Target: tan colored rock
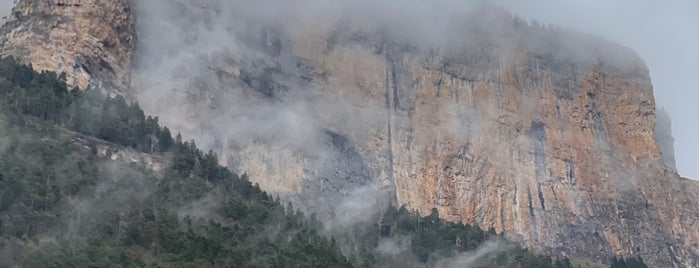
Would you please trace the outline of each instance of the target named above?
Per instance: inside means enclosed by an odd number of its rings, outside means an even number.
[[[245,172],[263,188],[314,209],[334,209],[322,205],[351,194],[352,188],[369,180],[392,190],[395,201],[426,214],[436,206],[442,218],[492,227],[535,250],[568,256],[607,260],[613,255],[640,255],[653,267],[699,267],[699,183],[681,178],[664,164],[659,149],[654,140],[655,106],[652,86],[646,66],[631,51],[589,36],[528,25],[499,10],[485,9],[466,17],[446,46],[425,47],[420,40],[402,39],[385,32],[348,27],[335,18],[310,18],[286,24],[277,31],[239,34],[234,55],[216,55],[208,67],[216,70],[214,78],[229,83],[219,92],[194,84],[190,104],[169,93],[165,99],[140,99],[142,107],[188,137],[207,139],[233,169]],[[126,1],[23,1],[17,6],[13,20],[3,27],[3,55],[12,54],[33,63],[35,68],[68,72],[76,84],[112,83],[118,92],[127,83],[132,34],[133,20]],[[303,107],[315,112],[324,135],[310,137],[328,145],[329,154],[318,154],[250,134],[249,140],[235,139],[238,132],[226,125],[237,116],[224,101],[237,100],[238,104],[253,103],[251,110],[281,101],[278,90],[303,91]],[[103,59],[114,71],[99,69]],[[260,60],[248,55],[269,54]],[[252,37],[264,35],[265,43]]]
[[[70,145],[76,149],[87,155],[93,155],[93,154],[102,159],[107,159],[123,161],[125,163],[130,163],[145,167],[145,168],[161,179],[164,176],[165,170],[169,160],[167,156],[149,154],[136,151],[131,148],[128,148],[78,133],[66,130],[66,132],[70,138]]]
[[[355,104],[357,116],[362,109],[381,110],[387,115],[383,124],[366,124],[362,132],[374,133],[369,136],[350,136],[357,146],[369,148],[362,155],[367,163],[388,163],[390,173],[381,173],[384,180],[394,180],[397,202],[427,215],[435,206],[444,219],[471,223],[505,232],[534,249],[576,257],[585,257],[604,260],[612,255],[640,255],[654,267],[694,267],[699,265],[699,202],[697,192],[699,183],[683,179],[664,165],[659,149],[654,140],[655,108],[652,85],[646,67],[631,52],[602,42],[593,45],[618,54],[620,58],[557,59],[551,55],[527,48],[526,39],[506,39],[490,47],[482,47],[480,55],[462,55],[446,51],[401,50],[400,44],[384,43],[379,49],[361,41],[333,39],[332,50],[327,49],[332,30],[302,24],[289,26],[295,54],[316,67],[315,72],[327,74],[331,83],[326,87],[338,89],[323,94],[341,95],[344,101]],[[388,159],[370,152],[389,150],[392,155]],[[517,29],[514,23],[509,30],[514,37],[517,31],[537,31],[530,29]],[[334,126],[333,119],[342,116],[328,114],[326,125]],[[543,30],[543,35],[556,35],[555,30]],[[467,57],[464,64],[459,62],[459,57]],[[625,57],[626,62],[614,62]]]
[[[14,7],[11,18],[0,28],[0,56],[13,56],[26,63],[31,63],[33,68],[38,71],[50,71],[66,74],[69,86],[84,89],[90,86],[97,87],[112,93],[125,94],[130,82],[131,55],[135,42],[134,18],[131,13],[129,0],[22,0]]]

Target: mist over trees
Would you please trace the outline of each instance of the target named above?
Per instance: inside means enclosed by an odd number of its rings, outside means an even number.
[[[246,175],[240,176],[219,165],[216,154],[199,150],[194,141],[183,141],[179,133],[174,139],[168,128],[159,126],[156,118],[146,117],[137,104],[129,105],[122,97],[110,98],[95,90],[69,90],[61,77],[49,72],[37,73],[11,59],[0,59],[0,266],[41,267],[450,267],[458,266],[479,267],[572,267],[568,259],[536,255],[492,230],[484,231],[477,226],[442,221],[434,209],[430,215],[422,216],[405,208],[388,207],[378,218],[361,221],[330,237],[314,215],[308,216],[251,184]],[[111,151],[100,157],[94,143],[100,142],[115,151],[119,150],[168,159],[166,167],[159,174],[132,160],[115,158]],[[613,259],[612,267],[645,267],[640,259]],[[76,138],[90,140],[88,153],[76,143]]]
[[[78,90],[68,91],[64,82],[53,73],[34,73],[29,66],[19,65],[11,59],[0,60],[0,89],[2,96],[3,151],[0,155],[0,182],[2,193],[0,204],[0,249],[11,257],[2,261],[2,266],[16,263],[23,267],[109,267],[115,265],[126,267],[259,267],[264,266],[287,267],[349,267],[350,263],[330,240],[320,235],[314,225],[302,213],[288,211],[277,201],[249,182],[245,176],[239,176],[218,165],[217,156],[199,151],[193,141],[174,140],[166,127],[160,128],[156,119],[145,117],[137,105],[128,105],[122,97],[109,98],[94,90],[83,93]],[[142,167],[129,161],[100,158],[95,152],[88,154],[81,152],[71,140],[76,136],[89,135],[114,143],[115,150],[122,146],[144,152],[159,153],[171,160],[162,177],[156,176]],[[214,199],[210,212],[196,204],[203,199]],[[276,232],[268,232],[273,225]],[[190,215],[187,211],[200,213]]]
[[[34,116],[72,130],[107,141],[134,148],[140,151],[150,153],[169,150],[173,143],[171,133],[167,127],[161,128],[158,124],[158,118],[146,117],[138,104],[128,105],[123,97],[108,98],[97,90],[88,90],[84,92],[76,89],[68,89],[65,83],[65,73],[58,76],[54,73],[47,72],[35,73],[30,66],[19,65],[11,58],[0,59],[0,94],[4,94],[1,100],[5,108],[12,112]]]

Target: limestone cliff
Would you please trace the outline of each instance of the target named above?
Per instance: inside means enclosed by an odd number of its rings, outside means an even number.
[[[13,56],[31,64],[36,71],[52,71],[65,74],[69,85],[84,89],[91,86],[122,94],[127,90],[130,83],[131,54],[135,43],[134,21],[128,0],[22,0],[15,6],[9,19],[0,29],[0,56]]]
[[[247,173],[265,189],[333,219],[336,225],[360,216],[352,212],[382,204],[384,197],[426,214],[436,206],[444,219],[474,223],[501,231],[535,250],[606,261],[613,255],[640,255],[654,267],[699,267],[699,183],[681,178],[666,165],[654,137],[656,110],[648,69],[633,52],[593,36],[522,22],[496,7],[484,5],[449,21],[448,32],[432,36],[409,24],[372,24],[360,16],[337,16],[333,13],[273,20],[247,14],[252,10],[236,8],[237,1],[176,1],[137,1],[139,41],[132,94],[147,112],[160,116],[163,122],[204,146],[216,150],[229,167]],[[65,60],[52,55],[84,55],[95,63],[104,58],[113,69],[112,76],[100,76],[90,64],[83,71],[118,86],[128,82],[121,70],[130,68],[130,35],[115,23],[133,21],[127,1],[95,2],[90,12],[109,9],[112,33],[95,37],[96,47],[78,50],[62,41],[47,47],[29,41],[21,50],[14,44],[56,31],[34,14],[61,14],[62,23],[89,19],[82,13],[59,13],[65,8],[84,9],[42,1],[22,1],[15,11],[15,20],[4,27],[4,51],[12,51],[46,66],[57,66]],[[66,36],[84,32],[77,25],[70,29]],[[103,24],[104,15],[94,23],[79,23],[84,26]],[[109,46],[100,45],[100,37],[109,40]]]
[[[699,183],[683,179],[663,164],[660,151],[654,140],[655,106],[651,82],[646,67],[631,52],[600,40],[560,31],[527,26],[507,15],[501,14],[484,21],[480,18],[465,23],[479,29],[492,29],[498,37],[483,37],[481,33],[465,32],[463,36],[484,42],[476,45],[466,44],[457,51],[424,50],[354,32],[323,31],[308,25],[291,30],[291,45],[296,55],[313,66],[315,72],[330,78],[329,88],[340,88],[340,92],[327,91],[322,94],[340,98],[353,105],[351,114],[360,115],[362,110],[380,110],[384,118],[361,118],[360,131],[372,135],[351,135],[356,130],[344,129],[368,163],[383,164],[383,171],[373,175],[393,182],[398,202],[425,213],[436,206],[445,219],[474,223],[508,233],[532,248],[570,256],[603,259],[611,255],[641,255],[656,267],[680,266],[693,267],[699,266],[699,210],[697,204]],[[342,115],[328,114],[326,124],[342,129],[336,121]],[[586,55],[578,58],[575,53]]]

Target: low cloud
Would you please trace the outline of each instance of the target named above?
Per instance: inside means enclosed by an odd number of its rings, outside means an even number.
[[[653,83],[655,96],[658,106],[664,106],[673,120],[672,133],[676,141],[676,163],[680,174],[687,177],[699,179],[699,168],[696,164],[696,154],[699,150],[699,124],[695,124],[695,115],[699,113],[699,107],[694,103],[699,94],[696,86],[699,82],[696,72],[699,68],[699,34],[695,28],[699,23],[699,0],[656,1],[619,0],[615,1],[595,0],[586,1],[566,0],[555,1],[539,0],[520,1],[516,0],[493,0],[515,14],[528,20],[533,19],[545,24],[552,24],[594,34],[631,48],[639,54],[648,65]]]
[[[502,252],[503,250],[502,242],[498,240],[490,240],[480,245],[476,250],[460,253],[452,257],[447,258],[439,259],[433,267],[443,268],[456,267],[472,267],[485,258],[488,258],[488,256]]]

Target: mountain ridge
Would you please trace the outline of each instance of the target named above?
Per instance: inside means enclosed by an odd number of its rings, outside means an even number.
[[[300,15],[287,24],[261,23],[235,10],[236,2],[207,1],[205,6],[182,0],[171,8],[156,2],[134,3],[138,24],[124,28],[126,37],[140,28],[135,63],[131,95],[151,114],[160,115],[163,122],[221,155],[221,161],[236,170],[248,172],[262,188],[336,219],[335,208],[353,208],[356,199],[378,204],[386,198],[427,215],[435,206],[444,219],[477,224],[504,232],[533,249],[561,255],[604,259],[614,255],[640,255],[652,265],[695,267],[698,253],[699,223],[694,212],[699,185],[684,180],[662,163],[662,154],[654,140],[655,106],[649,72],[640,59],[627,49],[566,31],[528,24],[491,5],[469,17],[437,43],[426,45],[369,18],[361,23],[351,16],[321,17],[322,23]],[[168,32],[147,21],[149,15],[176,31]],[[236,29],[221,27],[227,18],[247,27]],[[23,38],[4,44],[4,50],[21,48]],[[195,57],[162,62],[172,52]],[[177,13],[190,8],[207,16]],[[168,40],[172,44],[150,43],[142,40]],[[179,17],[159,17],[172,9]],[[218,47],[201,46],[216,43],[232,44]],[[425,22],[416,17],[415,27]],[[76,7],[100,9],[99,5]],[[129,77],[121,67],[120,77]],[[157,52],[165,44],[167,53]],[[332,142],[345,140],[340,147]]]

